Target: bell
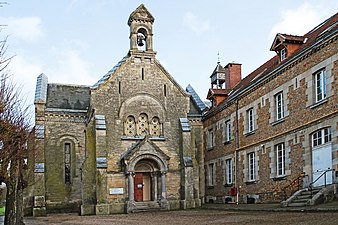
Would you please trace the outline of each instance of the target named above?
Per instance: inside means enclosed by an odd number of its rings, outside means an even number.
[[[143,34],[138,34],[137,37],[137,45],[141,47],[145,44],[142,42],[146,39],[145,38]]]
[[[138,37],[137,44],[138,46],[142,47],[144,45],[143,40],[142,38]]]

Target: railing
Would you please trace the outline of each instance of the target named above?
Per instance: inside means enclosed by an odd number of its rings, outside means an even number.
[[[287,189],[291,187],[297,183],[297,189],[300,190],[300,184],[301,178],[302,180],[305,175],[304,171],[303,173],[302,173],[289,184],[283,188],[284,196],[284,200],[287,200]]]
[[[325,175],[329,172],[334,171],[334,169],[328,169],[326,170],[318,177],[312,182],[309,184],[308,188],[310,189],[311,193],[311,198],[313,195],[313,186],[318,180],[324,176],[324,185],[326,188],[327,184],[327,178],[326,180],[327,175]]]

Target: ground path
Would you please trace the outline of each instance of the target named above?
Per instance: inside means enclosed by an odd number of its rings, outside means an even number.
[[[294,224],[315,225],[331,225],[338,224],[338,211],[328,212],[290,212],[259,211],[236,211],[220,210],[198,209],[196,210],[174,211],[151,212],[128,214],[123,214],[103,216],[78,216],[75,214],[54,214],[43,217],[35,218],[31,217],[25,218],[25,225],[42,225],[46,224],[51,225],[57,224],[70,225],[130,225],[155,225],[159,224],[164,225],[169,225],[173,224],[178,225],[184,225],[189,224],[194,225],[217,224],[234,224],[241,225],[245,224],[256,225],[286,225]]]

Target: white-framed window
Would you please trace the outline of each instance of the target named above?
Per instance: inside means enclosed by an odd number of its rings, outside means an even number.
[[[229,142],[231,139],[231,122],[232,121],[229,120],[225,121],[223,128],[223,142]]]
[[[208,186],[213,186],[215,185],[216,175],[216,167],[215,169],[216,164],[215,163],[212,163],[208,164]]]
[[[281,61],[285,60],[287,56],[287,52],[286,48],[283,48],[280,53],[280,57]]]
[[[249,152],[247,156],[248,160],[248,181],[255,181],[255,156],[255,152],[251,152],[250,154]]]
[[[284,106],[283,102],[284,100],[283,96],[283,92],[280,92],[275,95],[275,106],[276,116],[276,120],[280,120],[280,119],[284,118]]]
[[[315,101],[317,102],[321,101],[325,99],[327,95],[326,86],[326,75],[325,68],[319,71],[314,74],[314,79],[315,97]]]
[[[230,158],[225,160],[225,184],[230,185],[233,183],[233,162],[232,158]]]
[[[209,149],[213,148],[214,144],[214,134],[213,129],[209,129],[207,135],[207,148]]]
[[[251,108],[247,110],[247,117],[248,125],[247,123],[248,128],[248,132],[253,132],[254,130],[254,112],[253,108]]]
[[[284,176],[285,174],[285,147],[284,143],[278,143],[280,144],[275,145],[276,157],[276,168],[277,176]]]
[[[317,131],[312,134],[312,147],[316,147],[320,145],[327,144],[325,143],[331,142],[331,129],[329,126],[328,128],[324,128]]]

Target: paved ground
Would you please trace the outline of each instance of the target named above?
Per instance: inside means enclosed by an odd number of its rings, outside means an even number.
[[[168,225],[175,224],[180,225],[191,224],[195,225],[216,224],[233,224],[240,225],[244,224],[256,225],[286,225],[296,224],[303,225],[338,225],[338,202],[327,204],[309,208],[280,208],[279,205],[270,204],[240,205],[230,205],[218,204],[206,205],[199,209],[192,210],[174,211],[151,212],[130,214],[123,214],[104,216],[79,216],[75,214],[53,214],[46,217],[35,218],[29,217],[25,218],[25,225],[42,225],[46,224],[51,225],[59,224],[68,225],[127,225],[155,225],[159,224],[164,225]]]
[[[148,224],[157,225],[155,224],[168,225],[173,224],[178,225],[193,224],[193,225],[216,224],[239,224],[243,225],[248,224],[253,225],[257,224],[262,225],[289,225],[293,224],[316,225],[331,225],[338,224],[338,212],[278,212],[280,213],[272,212],[246,211],[231,211],[209,210],[191,210],[187,211],[152,212],[143,213],[102,216],[82,216],[82,217],[70,214],[59,214],[41,218],[25,218],[25,225],[41,225],[45,224],[52,225],[56,224],[71,225],[128,225],[150,225]]]

